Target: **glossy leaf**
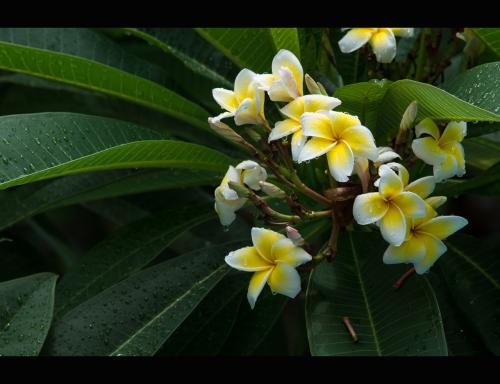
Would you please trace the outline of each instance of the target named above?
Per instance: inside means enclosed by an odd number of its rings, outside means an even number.
[[[482,340],[489,350],[495,354],[500,354],[500,266],[498,262],[498,249],[500,243],[498,237],[494,235],[488,238],[476,239],[472,237],[463,235],[456,235],[446,241],[448,253],[443,256],[439,265],[445,277],[448,286],[457,304],[480,335]]]
[[[417,275],[411,276],[398,291],[392,286],[408,267],[383,264],[382,257],[387,245],[378,233],[362,232],[348,232],[340,234],[338,246],[338,253],[335,260],[331,263],[324,262],[314,269],[311,275],[306,296],[306,318],[311,355],[336,356],[447,355],[447,349],[440,312],[432,288],[426,280]],[[349,317],[351,323],[359,338],[359,342],[355,343],[342,321],[345,316]]]
[[[229,158],[221,153],[195,144],[165,140],[158,140],[162,136],[155,132],[132,124],[106,118],[66,113],[43,113],[27,115],[0,117],[0,132],[3,136],[0,146],[0,151],[4,164],[0,173],[0,189],[54,177],[92,171],[125,168],[164,167],[203,169],[224,172],[229,164]]]
[[[118,356],[139,355],[146,356],[153,355],[210,291],[230,270],[223,261],[223,257],[229,249],[227,244],[204,249],[157,264],[132,276],[113,286],[75,308],[55,323],[47,343],[46,353],[53,355],[111,355]]]
[[[0,356],[38,356],[51,325],[54,300],[54,291],[57,275],[50,273],[41,273],[0,283],[0,325]]]
[[[113,96],[151,108],[167,114],[195,126],[208,129],[207,119],[209,115],[204,109],[164,87],[156,83],[104,64],[84,58],[48,50],[30,47],[0,40],[0,69],[23,73],[82,87]]]
[[[80,264],[63,276],[57,287],[57,300],[54,314],[59,318],[72,308],[144,267],[152,261],[178,237],[191,228],[200,224],[214,217],[213,207],[202,207],[198,206],[156,213],[153,217],[148,217],[124,227],[97,245],[85,255]]]
[[[472,30],[477,37],[500,59],[500,32],[498,28],[472,28]]]

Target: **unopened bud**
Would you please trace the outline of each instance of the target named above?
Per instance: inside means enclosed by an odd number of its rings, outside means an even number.
[[[409,104],[404,113],[402,117],[399,129],[396,140],[396,146],[404,144],[407,140],[408,132],[414,125],[415,120],[417,116],[418,109],[418,105],[416,99]]]
[[[238,134],[229,126],[221,121],[220,118],[209,117],[208,122],[211,128],[218,134],[228,141],[236,143],[244,146],[246,142],[243,137]]]
[[[322,95],[328,96],[328,94],[326,90],[323,85],[319,82],[317,82],[317,84],[319,88]]]
[[[268,182],[262,181],[260,181],[259,184],[263,192],[267,195],[273,198],[282,198],[286,196],[285,192],[275,185]]]
[[[311,94],[322,94],[321,90],[318,84],[310,75],[306,73],[305,76],[305,82],[308,89]]]
[[[259,142],[259,141],[261,138],[261,136],[256,130],[246,126],[245,131],[251,139],[255,142]]]
[[[287,226],[286,229],[287,237],[295,244],[293,245],[300,246],[302,245],[306,242],[300,234],[298,230],[290,226]]]
[[[425,199],[425,202],[431,206],[432,208],[436,209],[443,205],[447,200],[447,197],[443,196],[435,196]]]
[[[238,183],[231,181],[229,181],[228,184],[230,188],[236,192],[239,198],[248,198],[250,195],[250,191],[244,186]]]

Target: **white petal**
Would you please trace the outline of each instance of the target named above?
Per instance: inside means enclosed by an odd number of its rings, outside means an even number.
[[[394,35],[390,29],[386,28],[381,28],[377,33],[373,34],[370,40],[370,44],[376,56],[378,62],[383,63],[389,63],[395,58],[396,52],[396,40]]]
[[[355,199],[353,207],[353,214],[354,218],[358,224],[363,225],[370,224],[375,222],[381,219],[386,213],[388,209],[388,205],[378,192],[374,192],[372,193],[367,193],[360,195],[358,195]]]
[[[291,142],[291,147],[292,157],[293,161],[298,162],[299,160],[300,154],[303,148],[307,141],[307,137],[302,134],[302,130],[299,130],[293,134]]]
[[[383,218],[379,221],[381,234],[384,239],[391,244],[397,246],[401,245],[404,241],[406,236],[406,229],[407,223],[405,218],[403,214],[399,208],[394,204],[390,204],[389,208]]]
[[[291,266],[286,263],[278,260],[276,266],[271,273],[268,280],[268,284],[273,292],[282,294],[291,298],[295,298],[299,293],[301,289],[301,285],[300,276],[296,270]]]
[[[236,96],[234,92],[232,91],[221,88],[216,88],[212,90],[213,97],[218,104],[224,109],[230,112],[235,112],[239,104]]]
[[[313,137],[313,138],[306,142],[301,151],[298,160],[299,163],[321,156],[331,150],[337,143],[327,140]]]
[[[338,43],[341,52],[346,53],[350,53],[360,48],[364,45],[371,39],[372,33],[369,29],[365,28],[352,28]]]
[[[337,98],[318,94],[314,94],[312,95],[308,95],[304,96],[304,112],[314,112],[322,110],[330,110],[340,105],[341,101]]]
[[[235,79],[234,87],[234,91],[237,97],[240,102],[247,98],[253,98],[253,89],[254,83],[258,81],[257,75],[252,71],[248,69],[244,68],[238,74]]]
[[[421,121],[415,126],[415,133],[417,138],[418,138],[424,134],[427,134],[434,138],[435,140],[439,140],[440,134],[439,129],[435,122],[431,119],[430,118],[426,118]]]
[[[390,28],[396,37],[397,36],[407,38],[413,37],[414,33],[414,28]]]
[[[373,135],[369,129],[363,126],[359,125],[360,126],[354,126],[344,129],[342,133],[342,139],[349,144],[349,146],[355,156],[365,157],[366,158],[373,161],[377,159],[378,153]]]
[[[426,163],[432,165],[436,165],[441,163],[446,159],[447,155],[438,145],[437,141],[432,137],[426,137],[413,140],[411,147],[415,155]]]
[[[331,150],[327,152],[327,159],[330,172],[334,179],[340,182],[347,182],[352,174],[354,167],[354,157],[353,152],[348,144],[344,141],[339,141]]]
[[[242,101],[239,106],[235,113],[235,124],[239,126],[239,125],[252,124],[258,124],[259,122],[257,116],[257,112],[255,107],[255,103],[254,99],[247,98]]]
[[[312,256],[304,250],[294,244],[292,240],[285,238],[274,243],[272,250],[273,258],[277,261],[281,261],[286,263],[293,267],[299,266],[312,260]]]
[[[300,62],[296,56],[291,52],[282,48],[274,57],[272,63],[272,72],[274,76],[279,76],[279,72],[282,67],[286,67],[291,72],[296,83],[297,84],[299,96],[303,94],[303,70]]]
[[[301,123],[291,119],[287,119],[285,120],[276,122],[276,123],[269,136],[268,141],[269,142],[280,139],[289,135],[301,129]]]
[[[273,261],[272,252],[272,247],[274,243],[282,239],[286,238],[284,235],[268,229],[262,228],[253,227],[251,230],[251,235],[253,244],[256,248],[261,256],[269,261]]]
[[[332,129],[331,121],[325,114],[319,113],[306,112],[301,116],[300,120],[302,127],[303,135],[308,136],[320,138],[332,141],[334,140]]]
[[[435,180],[433,176],[428,176],[416,180],[406,186],[405,190],[415,193],[424,199],[428,197],[435,189]]]
[[[270,269],[262,271],[256,272],[253,275],[250,281],[247,294],[247,299],[249,303],[251,308],[254,309],[256,301],[267,281],[270,275],[273,270],[271,267]]]
[[[455,157],[451,155],[448,155],[447,159],[443,162],[433,167],[433,171],[436,182],[440,182],[444,180],[452,177],[457,174],[458,166],[457,162]]]
[[[225,257],[225,262],[230,266],[238,270],[243,271],[252,272],[265,270],[274,266],[271,263],[260,256],[255,247],[248,246],[231,252]]]

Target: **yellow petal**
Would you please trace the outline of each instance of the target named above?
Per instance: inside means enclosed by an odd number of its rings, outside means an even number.
[[[253,227],[251,231],[251,235],[253,244],[259,253],[259,255],[270,262],[274,261],[272,254],[272,248],[275,242],[287,238],[283,235],[269,229]]]
[[[291,298],[295,298],[301,290],[301,285],[300,276],[296,270],[291,266],[286,263],[281,261],[277,261],[276,267],[272,271],[270,277],[269,275],[268,283],[271,289],[274,293],[278,293],[282,294]]]
[[[299,158],[301,152],[307,140],[307,137],[302,134],[302,130],[298,130],[292,135],[291,146],[292,155],[292,159],[297,162]]]
[[[305,112],[300,119],[304,135],[307,136],[317,137],[331,141],[334,139],[332,132],[332,128],[330,119],[324,114],[320,113],[309,112]]]
[[[426,163],[432,165],[436,165],[446,160],[447,154],[438,146],[438,142],[432,137],[426,137],[422,138],[413,140],[412,145],[412,149],[415,155]]]
[[[268,141],[269,142],[280,139],[289,135],[301,129],[300,122],[290,119],[285,119],[287,120],[279,121],[276,123],[269,136]]]
[[[341,137],[344,141],[348,143],[354,155],[366,158],[370,160],[374,161],[378,158],[378,153],[374,138],[370,130],[366,127],[359,125],[361,126],[353,126],[343,130]]]
[[[350,53],[358,49],[367,43],[370,39],[373,33],[373,29],[367,28],[353,28],[338,42],[341,52],[346,53]]]
[[[255,124],[259,124],[258,115],[258,110],[257,112],[254,99],[247,98],[242,101],[239,106],[235,113],[234,120],[236,125]]]
[[[389,207],[387,202],[383,199],[379,193],[376,192],[372,193],[367,193],[360,195],[358,195],[355,199],[353,207],[353,214],[354,218],[358,224],[363,225],[370,224],[375,222],[381,219],[386,213]]]
[[[403,191],[403,183],[401,179],[389,166],[385,165],[381,165],[379,169],[380,180],[379,183],[379,193],[387,200],[392,198],[396,196]]]
[[[463,121],[460,122],[450,121],[446,127],[439,141],[441,145],[445,145],[446,143],[453,142],[461,142],[467,133],[467,124]]]
[[[308,95],[304,96],[304,112],[314,112],[322,110],[330,110],[336,107],[341,104],[340,100],[334,97],[325,96],[325,95],[314,94],[312,95]]]
[[[269,262],[261,257],[257,251],[255,247],[245,247],[238,250],[230,252],[225,258],[225,262],[230,266],[238,270],[251,272],[264,270],[272,267],[274,265]]]
[[[282,67],[286,67],[291,72],[296,83],[297,84],[299,96],[303,95],[303,70],[299,60],[293,53],[285,49],[281,49],[274,57],[272,63],[272,72],[275,77],[279,76],[279,72]]]
[[[349,145],[342,140],[338,142],[331,150],[327,152],[327,159],[330,172],[334,179],[340,182],[347,182],[349,178],[353,171],[354,165],[354,156],[352,151]]]
[[[234,87],[234,91],[237,98],[240,103],[247,98],[253,98],[254,86],[255,81],[257,80],[256,75],[253,71],[245,68],[241,70],[238,74],[235,79]]]
[[[424,199],[428,197],[435,189],[435,180],[433,176],[428,176],[416,180],[406,186],[405,190],[411,192],[412,192],[418,195]]]
[[[378,62],[383,63],[389,63],[395,58],[396,54],[396,40],[394,35],[392,31],[388,28],[379,28],[378,32],[372,35],[370,39],[370,44],[376,57]]]
[[[379,175],[381,176],[384,171],[385,167],[388,167],[395,171],[399,176],[401,179],[404,189],[407,185],[409,180],[409,173],[407,169],[401,164],[395,162],[391,162],[384,165],[386,166],[384,167],[379,167]]]
[[[396,37],[397,36],[405,38],[413,37],[414,33],[414,28],[390,28]]]
[[[332,124],[333,130],[333,134],[337,137],[341,137],[344,130],[351,127],[356,126],[360,126],[361,123],[358,117],[341,112],[330,111],[329,114]]]
[[[425,256],[426,249],[424,243],[420,242],[418,237],[414,236],[411,236],[410,239],[404,242],[399,246],[390,245],[385,252],[383,256],[383,262],[386,264],[413,263],[419,260]]]
[[[458,170],[457,161],[454,155],[448,154],[446,160],[438,164],[433,166],[433,172],[436,182],[440,182],[448,178],[450,178],[456,175]]]
[[[443,242],[435,238],[435,237],[424,234],[417,233],[415,236],[423,243],[426,249],[426,252],[424,257],[414,263],[415,270],[417,274],[422,274],[428,271],[431,266],[439,259],[439,257],[445,253],[447,249]]]
[[[421,197],[416,194],[412,192],[402,192],[394,197],[393,197],[391,201],[400,208],[401,212],[407,217],[414,218],[424,217],[426,213],[426,207],[425,203]]]
[[[425,216],[419,218],[415,218],[411,219],[412,224],[412,228],[416,229],[417,228],[421,225],[427,222],[431,219],[437,216],[437,213],[433,207],[429,204],[425,202],[426,211]]]
[[[407,224],[404,216],[400,209],[394,204],[389,204],[389,207],[386,213],[379,222],[380,228],[381,233],[384,239],[392,245],[398,246],[402,244],[405,239],[407,232]]]
[[[330,150],[335,146],[336,142],[332,142],[332,141],[314,137],[307,142],[302,149],[299,156],[298,161],[300,163],[320,156],[326,153]]]
[[[218,104],[224,109],[230,112],[235,112],[239,105],[239,103],[234,92],[232,91],[221,88],[216,88],[212,90],[213,97]]]
[[[247,294],[247,298],[250,305],[252,309],[254,309],[256,301],[269,277],[272,272],[272,268],[265,270],[254,273],[250,281]]]
[[[456,232],[468,224],[468,222],[464,217],[449,215],[451,216],[438,216],[419,226],[418,226],[417,230],[422,233],[426,233],[432,235],[437,238],[441,240],[445,239],[452,234]]]
[[[465,167],[464,150],[462,144],[454,142],[451,146],[451,151],[456,160],[457,164],[457,175],[458,177],[462,177],[466,172]]]
[[[427,134],[431,136],[436,140],[439,140],[440,134],[439,129],[435,122],[431,119],[429,118],[425,118],[415,126],[415,130],[416,136],[417,138],[423,135],[423,134]]]
[[[301,97],[299,97],[292,101],[287,104],[287,105],[280,109],[280,112],[287,117],[296,120],[297,122],[301,119],[300,118],[305,111],[305,96]]]
[[[436,209],[443,205],[447,201],[447,197],[445,196],[434,196],[432,197],[427,197],[429,198],[425,199],[425,202],[433,208]]]
[[[286,238],[275,242],[272,248],[272,253],[273,259],[277,261],[281,261],[293,267],[299,266],[312,260],[312,256],[305,251],[301,247],[296,246],[290,239]]]
[[[259,74],[257,75],[256,76],[256,81],[259,83],[260,87],[266,91],[268,91],[272,83],[272,82],[276,80],[276,78],[274,75],[270,74]]]

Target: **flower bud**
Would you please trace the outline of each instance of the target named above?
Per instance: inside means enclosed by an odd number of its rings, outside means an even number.
[[[408,131],[414,126],[414,122],[416,118],[418,110],[418,105],[416,100],[413,100],[408,106],[403,115],[400,125],[395,144],[397,146],[404,144],[407,140],[408,135]]]
[[[310,75],[306,73],[305,76],[305,82],[308,89],[311,94],[322,94],[321,90],[318,84]]]
[[[209,117],[208,122],[211,128],[218,134],[228,141],[243,145],[247,144],[244,138],[237,133],[229,126],[221,121],[219,118]]]
[[[298,230],[290,226],[287,226],[286,229],[287,237],[295,244],[293,245],[300,246],[302,245],[306,242],[300,234]]]
[[[282,198],[286,196],[285,192],[275,185],[268,182],[262,181],[260,181],[259,184],[263,192],[267,195],[273,198]]]
[[[248,198],[250,195],[250,191],[244,186],[235,182],[231,181],[229,181],[228,184],[229,188],[230,188],[234,191],[235,191],[239,198]]]

